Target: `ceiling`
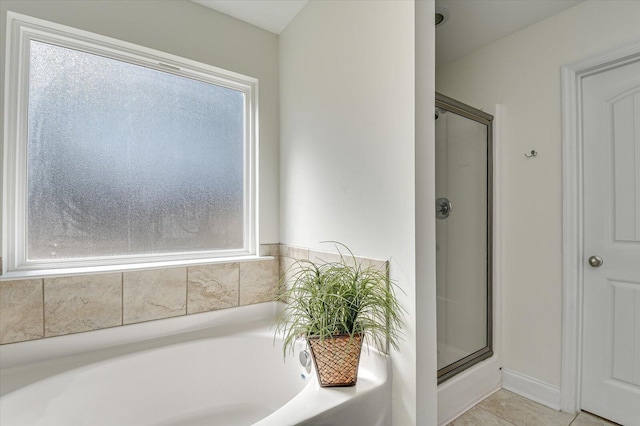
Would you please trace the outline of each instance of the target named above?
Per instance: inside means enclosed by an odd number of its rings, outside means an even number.
[[[436,28],[436,64],[440,65],[459,58],[476,49],[574,6],[583,0],[436,0],[436,8],[445,8],[450,13],[447,22]],[[190,0],[192,1],[249,23],[279,35],[309,0]],[[362,1],[377,1],[375,0],[358,0]]]
[[[436,28],[436,65],[440,65],[459,58],[472,51],[514,32],[550,17],[578,4],[583,0],[436,0],[436,8],[446,8],[449,12],[449,17],[447,21]]]
[[[288,24],[306,4],[310,0],[190,0],[194,2],[249,23],[276,34],[280,34]]]

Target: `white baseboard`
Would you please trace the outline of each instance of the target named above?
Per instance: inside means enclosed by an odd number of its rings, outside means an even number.
[[[503,368],[502,373],[502,387],[507,390],[556,410],[560,410],[560,389],[547,383],[514,371]]]

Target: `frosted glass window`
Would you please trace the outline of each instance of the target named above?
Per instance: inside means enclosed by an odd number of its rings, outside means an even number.
[[[247,191],[245,179],[246,94],[239,90],[138,65],[38,41],[30,40],[27,157],[27,260],[58,259],[237,250],[245,247]]]

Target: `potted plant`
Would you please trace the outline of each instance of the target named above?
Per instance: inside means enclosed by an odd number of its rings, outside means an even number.
[[[314,262],[310,260],[295,260],[281,280],[282,291],[277,300],[287,303],[279,318],[276,332],[284,335],[284,353],[293,352],[297,338],[306,338],[313,358],[320,385],[324,387],[333,386],[354,386],[357,380],[357,372],[362,344],[366,343],[385,353],[388,345],[398,349],[397,342],[402,321],[402,310],[394,291],[395,285],[388,277],[387,267],[364,266],[344,244],[336,243],[340,260]],[[349,254],[341,253],[340,246]]]

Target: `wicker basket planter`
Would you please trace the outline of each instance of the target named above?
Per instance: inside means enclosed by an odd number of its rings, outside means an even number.
[[[319,382],[321,387],[337,387],[354,386],[357,381],[357,376],[362,344],[362,336],[357,334],[352,337],[348,334],[344,334],[322,339],[318,337],[308,337],[308,341],[314,361]]]
[[[294,259],[292,264],[283,275],[280,284],[282,291],[275,299],[284,303],[283,309],[278,315],[276,333],[283,336],[283,351],[294,353],[299,337],[306,337],[314,361],[319,383],[322,387],[347,386],[356,386],[362,344],[365,337],[368,345],[383,353],[390,347],[398,349],[397,341],[402,323],[403,309],[395,295],[395,283],[389,279],[387,261],[381,264],[356,258],[347,247],[335,242],[338,257],[336,261],[314,261],[307,259]],[[348,255],[341,252],[341,248],[347,251]]]

